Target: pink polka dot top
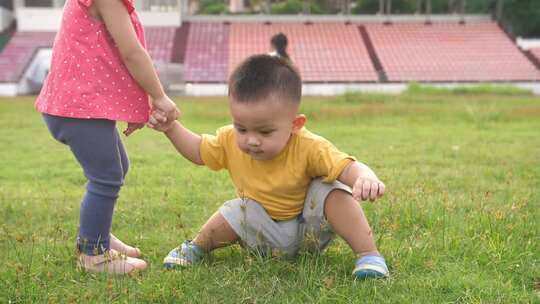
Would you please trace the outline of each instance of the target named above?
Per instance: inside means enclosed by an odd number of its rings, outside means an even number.
[[[94,0],[68,0],[65,5],[61,27],[55,38],[51,65],[49,73],[36,102],[36,109],[41,112],[56,116],[89,119],[106,119],[138,123],[147,122],[149,114],[149,102],[148,95],[132,77],[120,56],[119,51],[115,44],[104,23],[91,16],[88,10]],[[139,41],[145,47],[144,31],[134,8],[133,0],[122,0],[130,14],[131,20]]]

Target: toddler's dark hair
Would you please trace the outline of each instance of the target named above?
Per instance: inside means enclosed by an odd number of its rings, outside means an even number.
[[[275,95],[295,103],[299,103],[301,98],[302,84],[300,75],[296,68],[287,60],[282,59],[278,57],[267,55],[255,55],[248,58],[244,61],[234,70],[229,79],[229,96],[239,102],[247,102],[258,101],[271,95]]]
[[[279,33],[274,35],[271,39],[271,44],[274,48],[279,56],[284,58],[290,60],[289,56],[286,50],[288,44],[288,40],[286,35],[282,33]]]

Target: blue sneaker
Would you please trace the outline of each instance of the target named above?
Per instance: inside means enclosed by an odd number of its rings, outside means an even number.
[[[352,273],[355,278],[360,279],[384,278],[388,276],[389,272],[387,266],[383,257],[379,256],[369,255],[371,256],[365,256],[358,259],[355,264],[355,267]]]
[[[192,243],[191,240],[186,240],[178,247],[170,251],[163,261],[164,268],[171,269],[176,268],[184,266],[189,266],[197,263],[201,261],[205,253],[205,251],[200,247]]]

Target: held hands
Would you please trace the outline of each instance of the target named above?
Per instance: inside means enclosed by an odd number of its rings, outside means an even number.
[[[181,113],[180,112],[176,105],[168,96],[164,95],[163,97],[155,99],[153,102],[152,112],[151,112],[147,126],[158,131],[165,132],[172,127],[174,123]]]
[[[152,105],[152,111],[149,118],[148,127],[164,132],[171,127],[173,123],[178,117],[181,114],[175,103],[168,97],[168,96],[164,95],[161,97],[153,100]],[[145,123],[128,123],[127,128],[123,132],[125,136],[129,136],[131,134],[135,131],[144,127]]]
[[[149,120],[147,124],[148,127],[158,131],[165,132],[167,132],[173,125],[176,120],[167,120],[166,114],[159,110],[153,110],[151,114],[150,115]]]
[[[152,117],[155,112],[159,111],[165,118],[165,122],[171,122],[176,120],[180,116],[180,112],[176,105],[166,94],[160,97],[153,100],[152,105]]]
[[[368,199],[372,202],[383,195],[385,191],[385,187],[384,183],[379,180],[376,176],[359,176],[355,182],[352,189],[352,194],[355,199],[359,201],[361,200],[364,201]]]

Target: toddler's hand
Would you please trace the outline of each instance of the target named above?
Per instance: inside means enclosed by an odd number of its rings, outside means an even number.
[[[158,131],[164,132],[168,131],[176,120],[167,120],[165,114],[158,110],[154,110],[150,115],[149,120],[147,124],[148,127]]]
[[[352,194],[355,199],[360,201],[360,200],[364,201],[368,199],[371,201],[381,197],[385,191],[385,184],[375,177],[359,177],[356,181],[354,185],[353,184]]]
[[[135,131],[144,127],[145,124],[143,123],[128,123],[127,127],[126,128],[123,132],[123,133],[126,137],[133,133]]]
[[[166,94],[161,97],[153,100],[152,103],[152,108],[153,114],[156,110],[161,112],[165,118],[165,122],[170,122],[174,121],[180,116],[180,112],[176,105]]]

